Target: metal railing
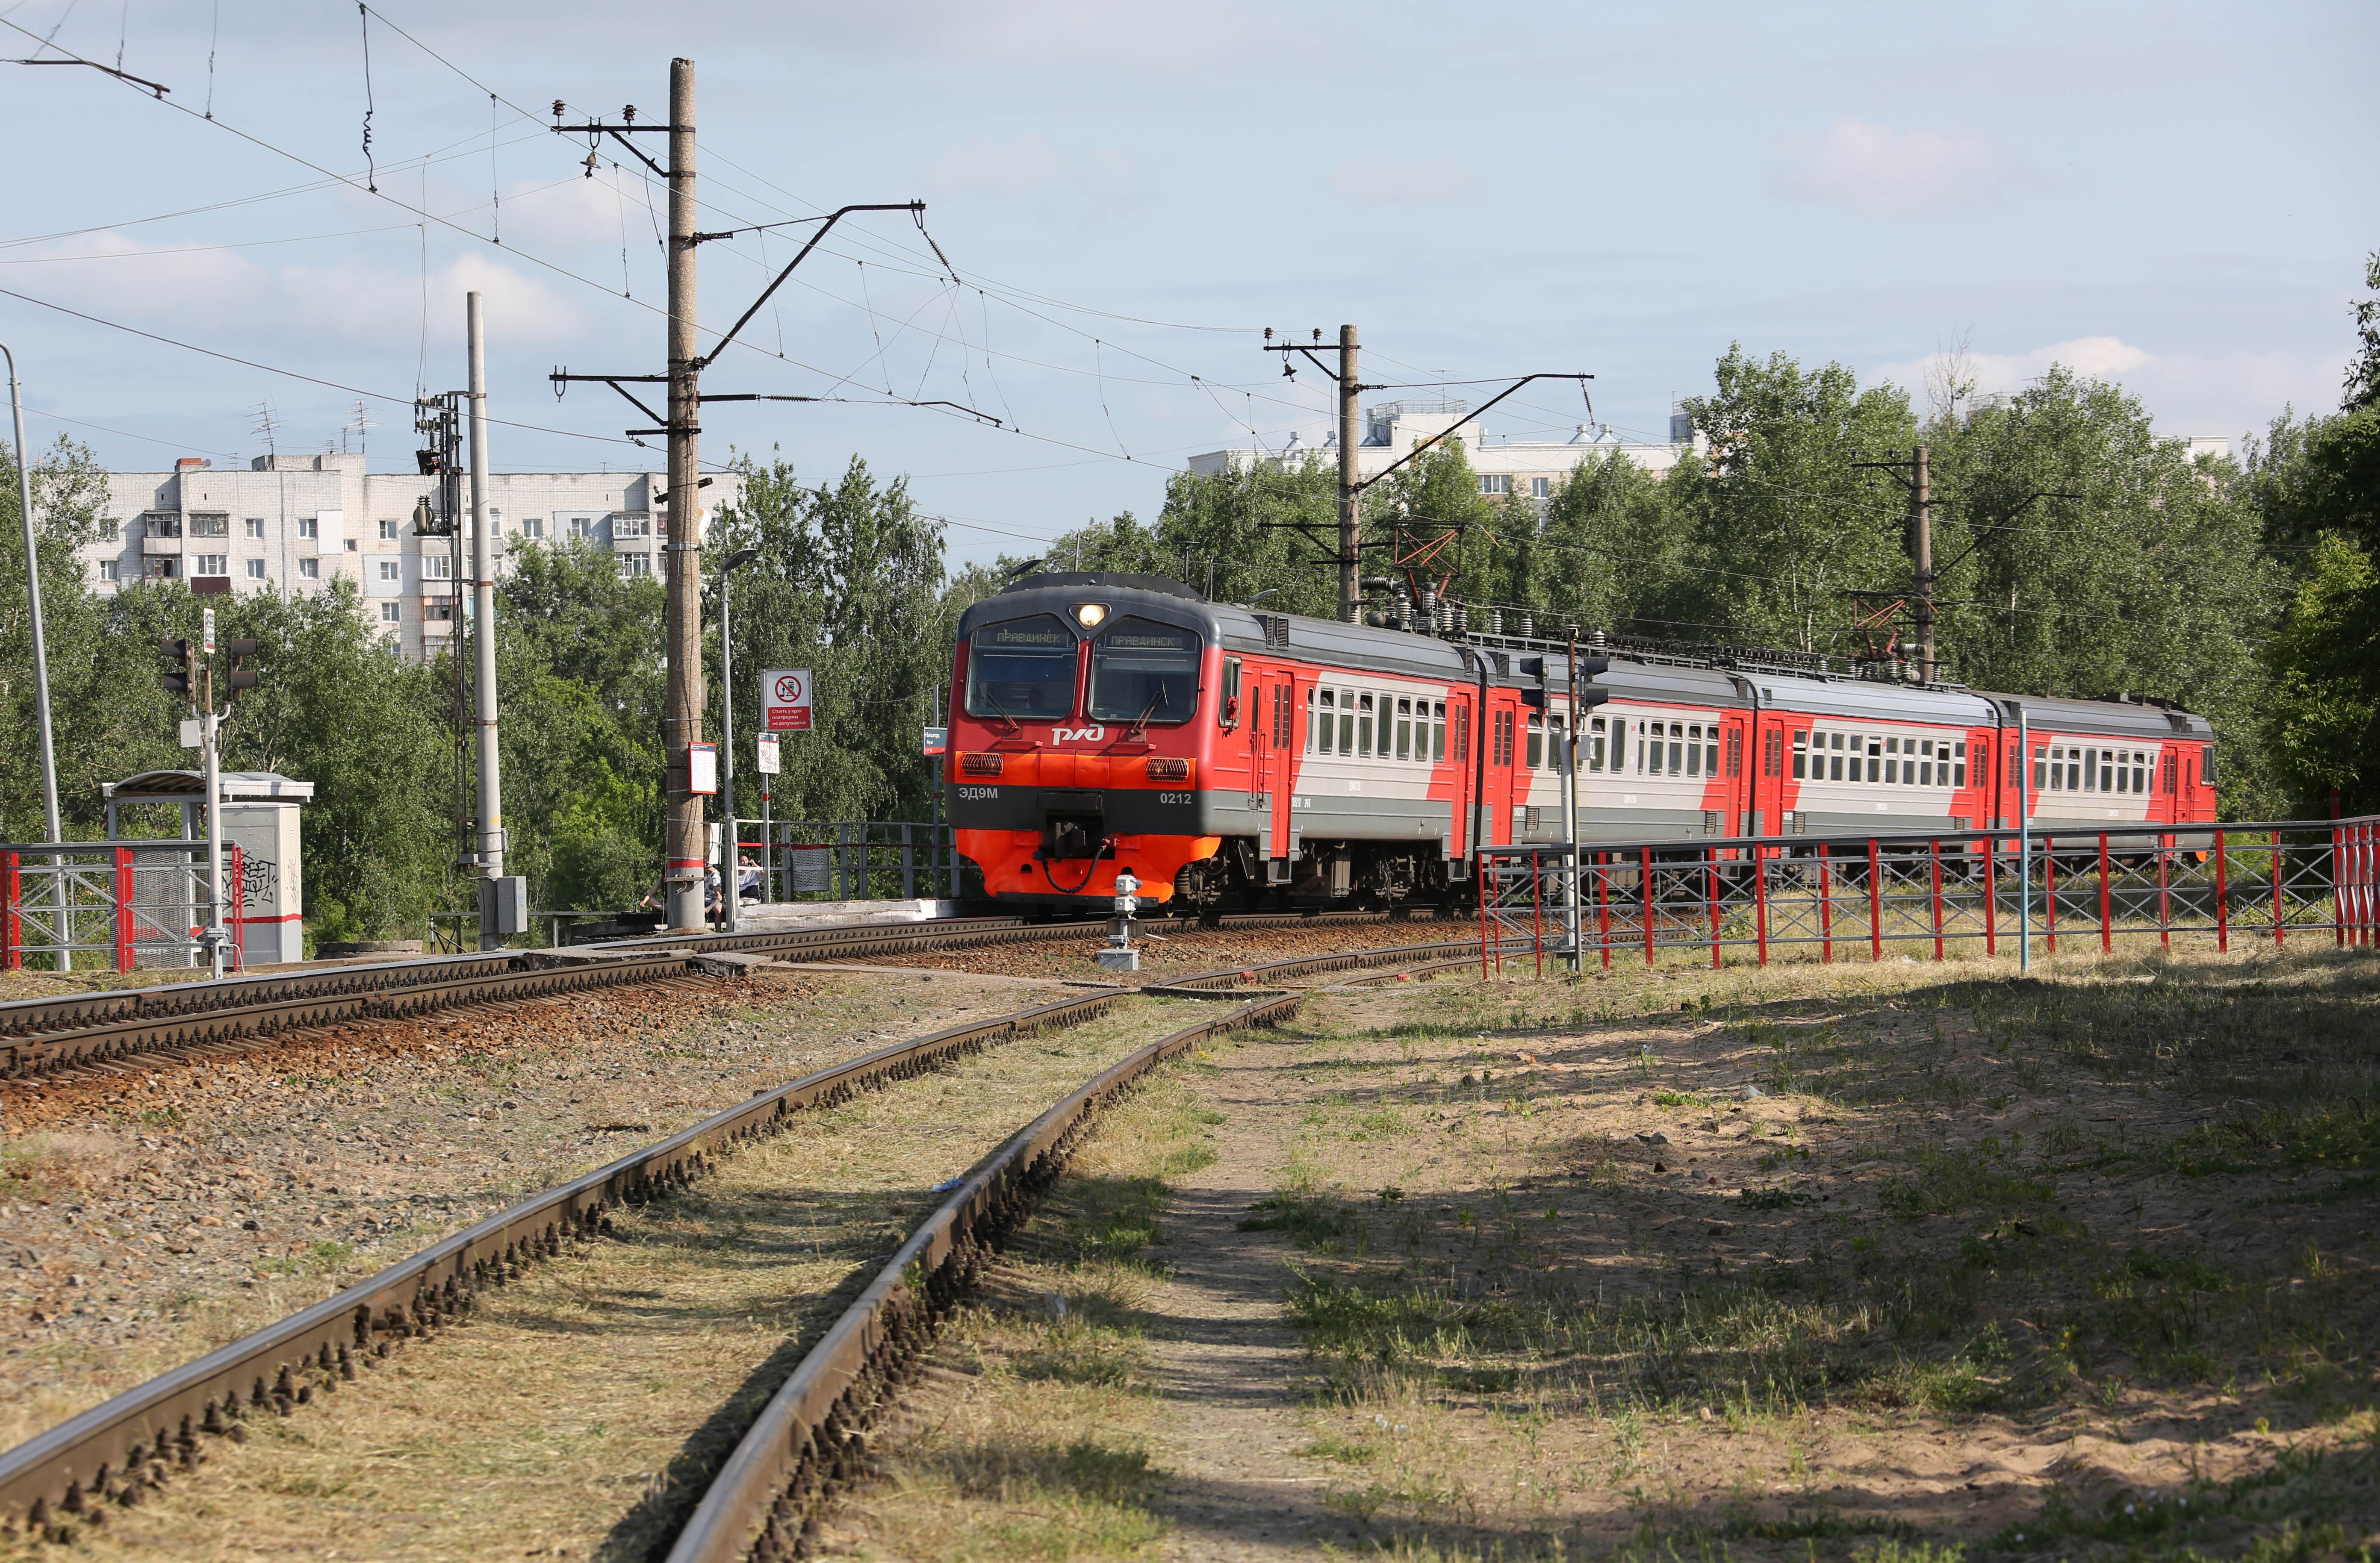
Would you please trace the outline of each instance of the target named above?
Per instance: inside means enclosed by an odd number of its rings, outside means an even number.
[[[204,932],[210,902],[203,840],[119,841],[0,844],[0,969],[17,971],[32,964],[57,971],[191,966],[205,963]],[[224,867],[233,966],[238,965],[243,941],[244,866],[239,846],[226,842]]]
[[[955,899],[960,893],[961,868],[951,825],[924,822],[762,820],[736,820],[740,846],[763,866],[764,900]]]
[[[2153,939],[2169,949],[2177,939],[2211,939],[2221,951],[2250,939],[2284,948],[2293,937],[2369,947],[2380,937],[2380,816],[2337,820],[2135,826],[2033,834],[2022,864],[2018,831],[2002,830],[1822,837],[1695,839],[1484,848],[1478,854],[1480,963],[1499,970],[1516,943],[1542,974],[1548,957],[1609,968],[1617,959],[1656,963],[1660,951],[1692,951],[1714,965],[1748,954],[1764,966],[1778,953],[1815,951],[1819,960],[1884,960],[1888,948],[1944,959],[1955,949],[1994,956],[2028,937],[2046,953],[2093,944],[2104,953]],[[1578,907],[1575,940],[1570,927],[1570,890],[1575,878]]]

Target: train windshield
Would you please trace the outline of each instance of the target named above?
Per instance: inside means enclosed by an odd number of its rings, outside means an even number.
[[[1135,617],[1120,618],[1096,643],[1092,654],[1089,718],[1098,721],[1123,721],[1136,727],[1151,723],[1178,724],[1191,720],[1196,706],[1202,646],[1196,632]]]
[[[977,631],[971,638],[966,707],[970,715],[990,719],[1060,721],[1071,715],[1074,706],[1076,663],[1075,636],[1060,617],[1043,614],[990,625]]]

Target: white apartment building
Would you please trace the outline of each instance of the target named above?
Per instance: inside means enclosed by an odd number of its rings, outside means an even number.
[[[1452,429],[1451,442],[1461,442],[1484,494],[1547,499],[1584,463],[1599,463],[1614,451],[1655,475],[1667,473],[1686,451],[1702,443],[1683,413],[1671,416],[1672,443],[1625,442],[1599,437],[1596,425],[1581,424],[1570,439],[1555,441],[1487,440],[1464,401],[1404,401],[1378,404],[1365,410],[1364,437],[1357,452],[1358,473],[1370,478],[1409,454],[1415,444]],[[1255,448],[1221,450],[1190,457],[1189,469],[1196,474],[1214,475],[1256,466],[1293,466],[1317,456],[1336,465],[1335,430],[1320,447],[1302,445],[1293,434],[1288,447],[1276,451]]]
[[[428,658],[450,642],[468,586],[455,576],[448,539],[415,535],[412,518],[418,500],[435,493],[436,479],[403,473],[370,473],[361,454],[257,456],[247,468],[215,468],[200,458],[182,457],[171,472],[111,473],[108,481],[109,534],[81,551],[97,589],[104,595],[140,578],[182,579],[196,594],[320,593],[343,576],[355,583],[379,626],[409,656]],[[625,574],[664,576],[666,508],[653,505],[668,486],[662,472],[492,473],[489,503],[500,543],[508,551],[521,539],[582,539],[615,555]],[[735,498],[740,479],[722,472],[702,493],[705,517]]]

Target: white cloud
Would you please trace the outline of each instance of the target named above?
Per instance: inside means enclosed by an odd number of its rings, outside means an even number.
[[[1366,158],[1342,160],[1331,173],[1331,186],[1342,199],[1360,204],[1432,204],[1467,200],[1477,188],[1478,179],[1467,167],[1452,158],[1436,157],[1403,164]]]
[[[2287,402],[2305,410],[2325,410],[2334,403],[2345,362],[2341,357],[2274,351],[2207,353],[2154,351],[2109,334],[2078,337],[2011,354],[1968,353],[1961,367],[1978,394],[2014,394],[2039,381],[2055,363],[2087,377],[2118,382],[2139,398],[2167,434],[2233,438],[2264,423]],[[1876,365],[1872,376],[1921,391],[1936,370],[1936,358],[1922,357]]]
[[[2022,159],[1978,134],[1948,134],[1920,127],[1899,128],[1846,117],[1836,122],[1818,141],[1790,142],[1777,178],[1785,191],[1808,199],[1835,201],[1877,216],[1912,217],[1991,209],[2002,203],[2012,190],[2039,182]]]

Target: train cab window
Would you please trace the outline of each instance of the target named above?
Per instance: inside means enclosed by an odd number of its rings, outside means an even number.
[[[1233,731],[1239,725],[1243,687],[1242,660],[1237,658],[1227,658],[1224,662],[1221,696],[1217,708],[1218,726]]]
[[[1134,616],[1115,619],[1092,647],[1088,712],[1093,721],[1123,721],[1136,728],[1151,723],[1176,724],[1188,721],[1196,709],[1202,647],[1196,632]]]
[[[1051,721],[1064,720],[1074,710],[1076,676],[1076,641],[1073,631],[1055,614],[1044,614],[988,625],[976,631],[970,640],[966,709],[970,715],[984,718]]]
[[[1310,724],[1309,739],[1310,746],[1319,745],[1317,752],[1327,757],[1334,752],[1336,708],[1336,692],[1330,689],[1321,689],[1309,694],[1319,701],[1317,715]]]
[[[1797,732],[1792,738],[1793,749],[1791,777],[1796,780],[1807,780],[1810,740],[1808,732]]]
[[[2215,754],[2210,743],[2200,751],[2200,784],[2210,787],[2216,785],[2216,776]]]
[[[1400,762],[1413,757],[1412,747],[1412,701],[1408,698],[1399,697],[1395,703],[1396,724],[1395,757]]]
[[[1375,710],[1375,697],[1366,691],[1356,695],[1356,740],[1355,754],[1360,757],[1371,757],[1373,751]],[[1384,742],[1380,746],[1385,755],[1386,745]]]
[[[1544,716],[1533,711],[1528,718],[1526,734],[1526,764],[1528,769],[1544,769],[1546,760],[1546,734]]]
[[[1431,703],[1431,759],[1434,763],[1445,760],[1447,757],[1447,708],[1444,701]]]

